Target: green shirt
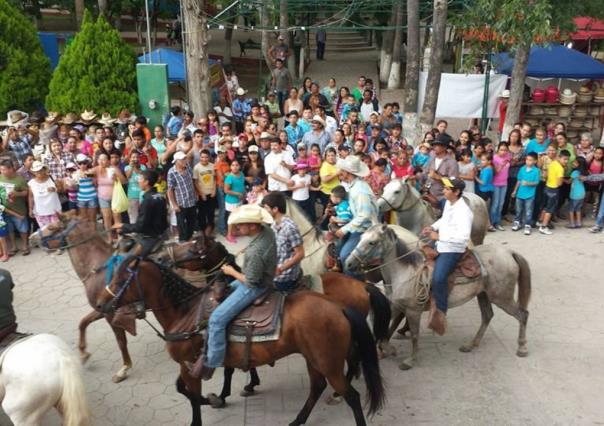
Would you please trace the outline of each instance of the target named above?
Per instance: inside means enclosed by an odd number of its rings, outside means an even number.
[[[15,191],[26,191],[28,188],[26,180],[19,175],[15,175],[14,177],[8,178],[4,176],[0,176],[0,186],[2,186],[6,192],[7,196],[6,203],[3,199],[3,204],[8,208],[24,216],[28,215],[27,206],[27,196],[17,197],[16,195],[13,202],[8,202],[8,193]]]
[[[254,237],[245,252],[244,262],[242,271],[246,278],[245,285],[268,289],[272,287],[277,263],[276,241],[274,233],[271,228],[264,225],[262,231]]]

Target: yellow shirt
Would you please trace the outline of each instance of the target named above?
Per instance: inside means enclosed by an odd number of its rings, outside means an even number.
[[[564,177],[564,168],[557,160],[553,160],[550,164],[548,168],[547,173],[546,187],[553,189],[559,188],[560,184],[558,183],[560,179]]]
[[[330,195],[332,190],[341,183],[337,177],[327,182],[322,182],[320,186],[321,191],[325,194]],[[330,175],[337,174],[337,170],[336,165],[328,163],[327,161],[324,161],[320,169],[319,175],[322,177]]]

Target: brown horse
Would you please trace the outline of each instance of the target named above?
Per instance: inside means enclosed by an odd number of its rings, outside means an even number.
[[[344,375],[344,366],[347,360],[350,368],[354,370],[360,361],[368,391],[369,414],[375,413],[383,404],[385,397],[374,340],[363,316],[352,308],[344,308],[315,293],[305,291],[286,297],[279,341],[252,343],[249,349],[249,367],[255,367],[271,363],[292,353],[301,353],[306,359],[310,383],[310,392],[307,401],[291,425],[303,425],[328,382],[346,401],[353,411],[357,426],[366,424],[358,393]],[[207,287],[200,289],[181,282],[175,283],[174,279],[163,280],[164,274],[174,274],[168,270],[161,271],[157,264],[150,261],[135,261],[136,267],[127,259],[104,293],[97,299],[97,307],[105,312],[112,312],[115,308],[128,304],[136,304],[152,311],[166,334],[170,335],[188,336],[182,339],[169,339],[166,344],[168,353],[180,366],[180,373],[176,383],[177,391],[189,399],[192,410],[192,426],[202,425],[201,412],[201,381],[190,376],[186,363],[194,361],[203,345],[202,333],[195,332],[203,322],[198,320],[202,299],[207,296]],[[225,360],[225,367],[238,368],[246,364],[246,345],[242,343],[229,343]],[[203,309],[201,319],[206,321],[210,315]]]

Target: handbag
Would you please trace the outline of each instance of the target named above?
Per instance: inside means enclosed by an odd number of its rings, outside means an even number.
[[[116,181],[114,185],[112,196],[111,205],[112,211],[116,213],[122,213],[128,210],[128,199],[126,194],[120,182]]]

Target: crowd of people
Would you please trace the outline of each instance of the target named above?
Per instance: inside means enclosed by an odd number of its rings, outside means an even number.
[[[402,133],[402,117],[397,103],[380,103],[372,81],[361,76],[354,88],[341,87],[331,78],[324,87],[307,77],[300,88],[292,87],[290,75],[278,59],[271,92],[264,103],[249,96],[242,87],[231,85],[236,99],[229,106],[224,98],[204,117],[174,106],[163,124],[149,127],[146,117],[136,117],[124,109],[113,119],[107,112],[99,116],[90,111],[74,114],[10,112],[3,126],[0,159],[0,198],[3,210],[0,225],[0,260],[6,261],[20,250],[23,256],[30,253],[26,237],[36,227],[51,223],[61,211],[76,210],[83,219],[94,221],[100,217],[109,238],[117,238],[116,230],[121,223],[135,223],[143,195],[140,182],[144,170],[156,170],[159,177],[153,188],[168,199],[170,228],[180,241],[188,241],[196,230],[211,235],[216,229],[231,243],[238,238],[226,223],[230,214],[242,204],[260,204],[268,192],[277,191],[290,196],[312,220],[326,228],[331,224],[341,227],[354,218],[349,205],[350,185],[341,179],[338,162],[353,156],[368,170],[363,179],[377,198],[390,180],[404,178],[443,206],[442,176],[463,178],[466,192],[475,192],[489,203],[491,231],[504,231],[504,222],[508,217],[513,231],[521,229],[529,235],[533,226],[548,236],[563,212],[568,212],[568,228],[580,228],[586,213],[597,217],[592,232],[601,232],[604,222],[601,197],[604,168],[604,147],[594,146],[590,133],[583,134],[578,145],[568,141],[563,122],[536,128],[521,122],[499,144],[483,136],[477,127],[462,131],[455,139],[447,133],[447,121],[441,120],[419,140],[407,141]],[[588,212],[586,200],[594,207]]]

